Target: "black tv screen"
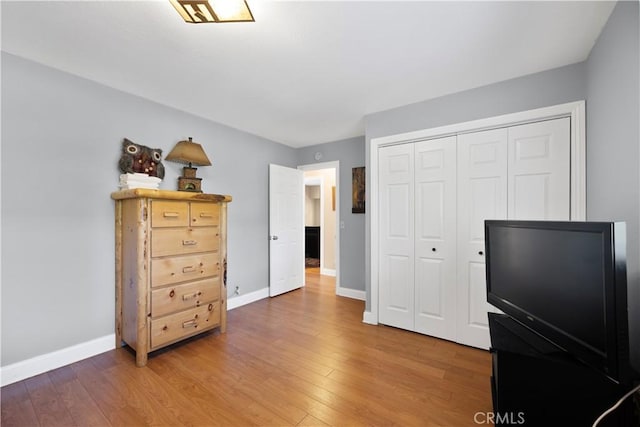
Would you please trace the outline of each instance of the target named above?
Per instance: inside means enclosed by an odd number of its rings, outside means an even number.
[[[487,298],[490,303],[567,352],[618,382],[626,380],[629,351],[627,308],[625,237],[625,223],[598,222],[511,221],[487,220],[485,224]]]

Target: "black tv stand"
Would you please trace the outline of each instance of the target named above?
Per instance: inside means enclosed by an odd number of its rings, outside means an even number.
[[[583,364],[564,351],[506,315],[489,313],[489,321],[493,370],[491,381],[494,415],[497,425],[507,425],[522,424],[528,426],[566,425],[590,427],[597,418],[630,390],[631,386],[619,385],[601,373]],[[621,427],[640,426],[640,420],[634,411],[633,398],[628,398],[622,405],[600,422],[599,427],[612,426]]]

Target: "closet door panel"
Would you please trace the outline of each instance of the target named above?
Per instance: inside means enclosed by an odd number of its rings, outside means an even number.
[[[507,219],[507,129],[494,130],[458,135],[458,202],[457,206],[458,218],[458,249],[457,342],[481,348],[490,348],[487,311],[494,310],[486,301],[486,290],[484,250],[484,220],[489,219]]]
[[[456,136],[415,143],[415,254],[416,258],[415,281],[415,331],[450,340],[455,339],[456,284],[456,174]]]
[[[414,285],[414,183],[413,178],[414,170],[414,148],[411,144],[379,148],[379,211],[380,215],[379,230],[380,247],[379,260],[379,322],[388,325],[413,330],[414,322],[414,302],[415,298]]]
[[[510,219],[547,220],[570,220],[570,121],[569,117],[510,127],[508,133],[509,142],[508,185],[508,215]]]

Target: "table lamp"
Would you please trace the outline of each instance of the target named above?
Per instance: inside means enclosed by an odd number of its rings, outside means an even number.
[[[196,177],[197,168],[194,168],[193,165],[200,166],[209,166],[212,164],[200,144],[193,142],[191,136],[187,140],[179,141],[171,151],[165,158],[165,160],[185,164],[188,166],[183,167],[183,175],[178,178],[178,191],[202,192],[201,187],[201,178]]]

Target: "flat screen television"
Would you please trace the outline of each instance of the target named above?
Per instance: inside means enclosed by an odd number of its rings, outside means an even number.
[[[576,358],[598,370],[618,383],[631,381],[630,376],[626,268],[626,235],[625,222],[567,222],[543,221],[486,220],[485,225],[487,296],[488,302]]]

